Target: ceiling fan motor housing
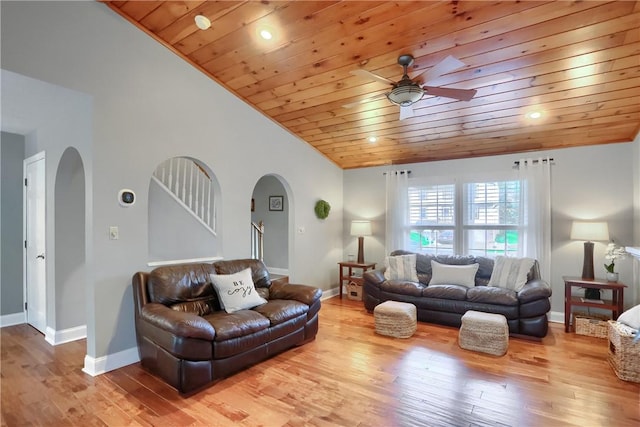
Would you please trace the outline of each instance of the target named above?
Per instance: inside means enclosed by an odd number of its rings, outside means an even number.
[[[409,106],[422,99],[424,92],[423,88],[413,82],[408,77],[405,79],[404,77],[387,95],[388,100],[396,105],[405,106],[403,107]]]

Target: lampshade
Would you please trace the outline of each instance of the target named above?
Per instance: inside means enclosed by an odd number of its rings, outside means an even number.
[[[408,106],[418,101],[423,97],[424,91],[420,86],[412,83],[405,85],[399,85],[392,89],[390,93],[387,94],[387,98],[393,103],[402,106]]]
[[[368,236],[372,234],[371,227],[371,222],[364,220],[354,220],[351,224],[350,234],[353,236]]]
[[[595,222],[573,221],[570,237],[573,240],[596,241],[608,241],[609,237],[608,226],[607,222]]]

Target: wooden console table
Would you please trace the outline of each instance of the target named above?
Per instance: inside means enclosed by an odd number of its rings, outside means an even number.
[[[570,318],[572,306],[577,306],[590,307],[608,310],[612,311],[612,317],[615,321],[619,315],[623,312],[624,290],[627,286],[618,282],[608,282],[602,279],[592,279],[594,280],[583,279],[579,277],[563,276],[565,284],[565,314],[564,318],[565,322],[565,332],[571,332]],[[572,295],[572,287],[578,287],[603,290],[612,290],[612,300],[602,300],[602,303],[586,300],[580,297]]]
[[[344,284],[348,285],[349,282],[354,282],[362,285],[363,281],[362,276],[367,270],[375,268],[376,263],[371,263],[343,262],[339,262],[339,291],[340,299],[342,299],[342,291]],[[354,269],[361,270],[361,275],[354,275]],[[345,268],[347,269],[347,273],[345,275]]]

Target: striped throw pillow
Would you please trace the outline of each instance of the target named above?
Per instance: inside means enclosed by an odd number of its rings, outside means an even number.
[[[385,267],[384,277],[388,280],[401,280],[418,282],[418,279],[416,267],[416,254],[408,254],[410,255],[388,256],[385,259]]]
[[[523,288],[527,281],[527,275],[536,261],[531,258],[515,258],[499,256],[495,258],[494,266],[488,286],[507,288],[518,292]]]

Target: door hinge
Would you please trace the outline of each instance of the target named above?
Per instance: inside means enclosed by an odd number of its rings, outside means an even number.
[[[27,302],[25,302],[24,306],[25,312],[27,309]]]
[[[24,185],[27,186],[27,178],[25,178],[24,181]]]
[[[26,250],[27,246],[27,242],[25,239],[24,243],[24,247]]]

